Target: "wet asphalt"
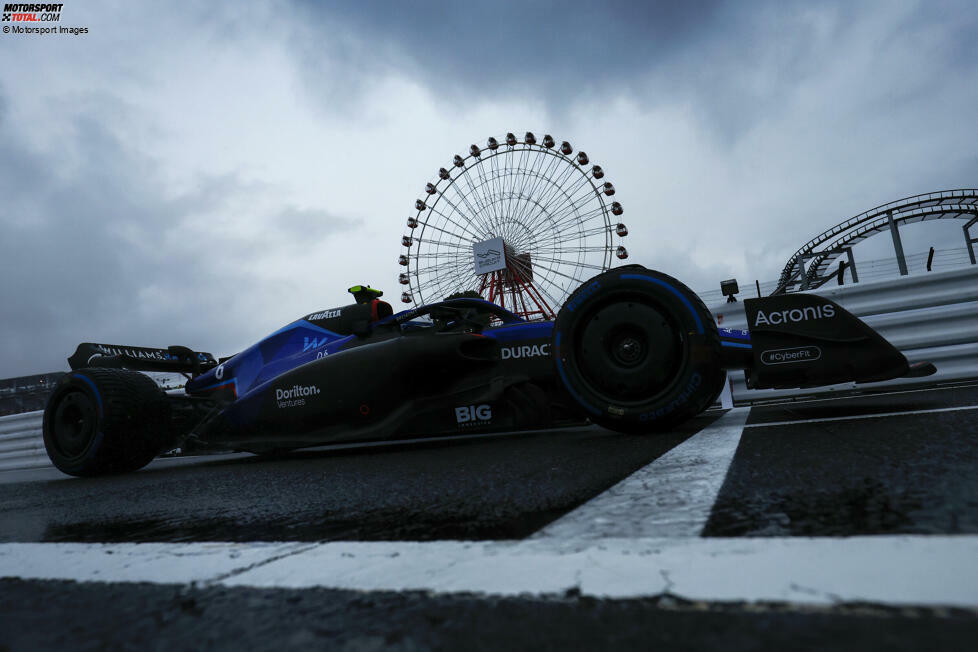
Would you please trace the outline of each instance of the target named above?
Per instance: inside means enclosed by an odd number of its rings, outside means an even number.
[[[98,479],[70,479],[50,470],[0,474],[0,542],[270,541],[524,539],[677,446],[720,415],[711,412],[679,431],[659,436],[623,435],[591,427],[480,439],[299,452],[273,459],[236,455],[160,460],[136,474]],[[403,592],[367,592],[29,581],[0,578],[0,649],[310,649],[646,649],[662,646],[677,649],[970,649],[978,638],[978,611],[843,604],[820,609],[786,604],[693,603],[670,595],[638,600],[601,600],[576,595],[501,597]],[[978,390],[973,386],[754,407],[702,535],[736,537],[978,533],[978,409]]]
[[[363,592],[316,589],[298,590],[175,586],[144,584],[89,584],[0,580],[0,649],[19,650],[308,650],[312,649],[363,650],[652,650],[656,649],[753,651],[758,650],[970,650],[978,633],[978,617],[973,611],[953,609],[890,609],[866,605],[844,605],[828,608],[801,608],[775,604],[714,604],[685,601],[670,595],[638,600],[599,600],[570,593],[556,596],[503,598],[472,595],[442,595],[417,592]]]
[[[160,461],[139,472],[121,476],[79,479],[46,473],[41,481],[0,484],[0,541],[80,542],[277,541],[491,539],[522,539],[667,452],[716,418],[720,413],[702,415],[673,433],[651,436],[626,435],[593,427],[484,439],[369,448],[302,451],[271,459],[248,455],[204,457],[178,464]]]
[[[704,532],[704,536],[846,536],[888,534],[978,534],[978,410],[934,411],[978,405],[978,387],[960,387],[935,390],[753,408],[736,454]],[[855,420],[817,421],[813,420],[923,411],[929,412]],[[793,421],[791,425],[752,426]]]

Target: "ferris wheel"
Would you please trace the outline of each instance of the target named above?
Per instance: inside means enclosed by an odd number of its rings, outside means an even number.
[[[472,143],[467,156],[455,155],[451,166],[441,168],[424,189],[425,195],[416,201],[401,242],[399,283],[406,286],[401,302],[422,304],[440,301],[453,294],[470,290],[526,319],[554,319],[565,298],[585,280],[610,268],[615,260],[629,257],[620,240],[629,232],[619,219],[623,212],[620,202],[605,199],[616,193],[600,165],[591,164],[587,154],[564,141],[559,146],[549,133],[539,143],[531,131],[520,140],[511,132],[500,140],[490,136],[483,148]]]

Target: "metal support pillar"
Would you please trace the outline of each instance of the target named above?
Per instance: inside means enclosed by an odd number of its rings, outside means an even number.
[[[906,276],[908,273],[904,252],[897,224],[893,218],[892,212],[888,212],[887,214],[891,236],[892,236],[894,248],[901,276]]]
[[[974,244],[978,242],[978,238],[972,238],[970,234],[970,228],[978,222],[978,217],[975,217],[965,224],[963,228],[964,236],[970,259],[972,265],[977,264]]]
[[[805,266],[806,256],[801,256],[798,261],[800,272],[801,290],[809,290],[809,284],[807,275],[807,271]]]
[[[846,247],[845,251],[846,251],[848,260],[848,264],[851,276],[854,283],[859,283],[856,266],[854,258],[851,247]],[[902,248],[901,251],[902,254]]]

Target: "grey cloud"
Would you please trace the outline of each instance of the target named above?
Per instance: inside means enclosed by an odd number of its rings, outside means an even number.
[[[375,76],[395,71],[405,73],[451,103],[464,103],[502,97],[546,98],[554,109],[587,95],[628,90],[635,76],[669,63],[678,51],[691,47],[711,33],[717,14],[718,1],[700,2],[530,2],[459,3],[450,1],[413,3],[387,2],[294,3],[297,23],[314,25],[314,29],[297,31],[293,44],[298,60],[311,80],[320,80],[327,64],[330,78],[344,73],[346,82],[341,93],[328,92],[329,103],[345,102]]]
[[[277,235],[285,240],[292,241],[301,240],[306,242],[319,240],[338,231],[351,229],[361,224],[359,220],[346,219],[335,217],[327,211],[319,209],[301,209],[290,205],[276,215],[270,218],[270,222],[275,224]]]
[[[96,116],[85,111],[70,120],[72,137],[60,140],[56,152],[39,151],[20,138],[17,130],[5,123],[0,131],[0,190],[6,207],[0,217],[0,303],[4,307],[0,328],[0,377],[65,369],[65,359],[79,341],[106,341],[155,346],[183,343],[224,354],[255,336],[254,325],[246,316],[273,292],[261,272],[261,261],[304,233],[306,246],[316,246],[331,234],[351,227],[348,221],[334,219],[322,211],[281,206],[277,212],[282,221],[268,220],[270,237],[246,239],[212,234],[198,224],[210,214],[229,215],[235,203],[269,189],[242,181],[232,174],[200,178],[193,189],[174,197],[164,190],[161,171],[152,159],[128,146],[125,140],[105,126],[114,122],[104,111]]]
[[[376,76],[395,71],[413,78],[451,106],[493,99],[529,99],[543,102],[552,114],[568,112],[574,102],[631,97],[647,107],[673,103],[686,104],[721,141],[729,144],[789,101],[800,82],[831,65],[846,65],[840,60],[860,26],[876,24],[905,6],[892,3],[804,2],[765,1],[748,3],[718,0],[699,2],[527,2],[460,3],[449,1],[416,3],[339,1],[330,3],[296,2],[298,22],[316,27],[298,34],[291,45],[313,88],[325,88],[321,100],[332,108],[349,107],[360,90]],[[974,34],[978,21],[972,3],[965,1],[923,4],[903,18],[877,45],[880,56],[871,75],[887,67],[886,54],[890,43],[938,30],[945,34],[937,52],[928,52],[949,68],[974,67]],[[325,60],[329,59],[328,76],[344,75],[342,88],[325,83]]]

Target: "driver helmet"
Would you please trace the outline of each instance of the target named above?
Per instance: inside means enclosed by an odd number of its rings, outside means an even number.
[[[354,297],[355,301],[359,304],[370,303],[374,300],[384,295],[381,290],[372,288],[368,285],[362,284],[351,286],[348,290]]]

